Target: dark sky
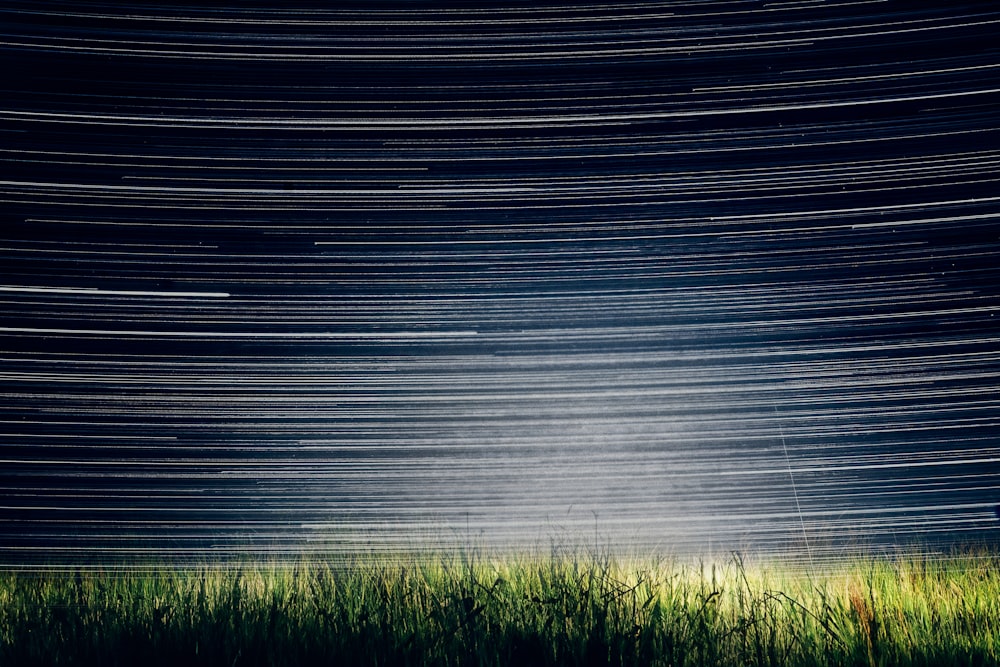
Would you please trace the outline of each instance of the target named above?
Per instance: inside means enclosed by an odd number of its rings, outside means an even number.
[[[709,556],[733,549],[812,556],[916,543],[929,550],[996,538],[1000,474],[1000,188],[1000,12],[987,3],[838,2],[430,3],[327,3],[326,8],[256,3],[139,4],[24,0],[0,6],[0,375],[0,564],[98,564],[122,558],[196,558],[477,544],[505,548],[592,545]]]

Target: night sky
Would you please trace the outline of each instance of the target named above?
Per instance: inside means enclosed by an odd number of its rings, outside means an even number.
[[[707,557],[732,550],[810,557],[911,547],[943,552],[964,543],[997,541],[1000,463],[1000,10],[987,2],[894,2],[326,3],[325,8],[257,3],[144,4],[13,0],[0,13],[0,566],[97,564],[150,558],[169,561],[479,546],[502,549],[595,547]]]

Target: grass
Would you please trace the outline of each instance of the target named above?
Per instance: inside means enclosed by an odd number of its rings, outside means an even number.
[[[737,556],[722,564],[701,566],[608,558],[426,558],[364,559],[332,567],[318,563],[251,565],[236,569],[178,569],[0,573],[0,666],[123,665],[195,667],[199,665],[823,665],[1000,665],[1000,555],[970,555],[940,562],[919,556],[898,560],[865,560],[829,565],[821,575],[799,576],[779,565],[747,565]]]

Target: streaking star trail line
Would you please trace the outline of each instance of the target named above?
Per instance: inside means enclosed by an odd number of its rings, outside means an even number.
[[[518,6],[371,2],[316,8],[258,3],[122,5],[8,1],[0,16],[0,568],[101,566],[114,563],[227,561],[241,557],[333,558],[354,553],[479,547],[512,550],[583,547],[708,557],[733,551],[814,559],[907,547],[943,553],[966,544],[997,544],[1000,494],[1000,87],[1000,11],[982,3],[672,1]]]

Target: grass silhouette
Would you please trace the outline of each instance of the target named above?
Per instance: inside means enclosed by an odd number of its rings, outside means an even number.
[[[236,568],[146,569],[64,572],[7,572],[0,575],[0,665],[123,665],[195,667],[201,665],[811,665],[988,665],[1000,662],[1000,556],[974,553],[942,561],[920,556],[890,560],[872,558],[830,564],[808,577],[777,564],[747,564],[738,556],[718,565],[700,565],[606,557],[479,557],[455,556],[370,558],[338,563],[248,564]]]

